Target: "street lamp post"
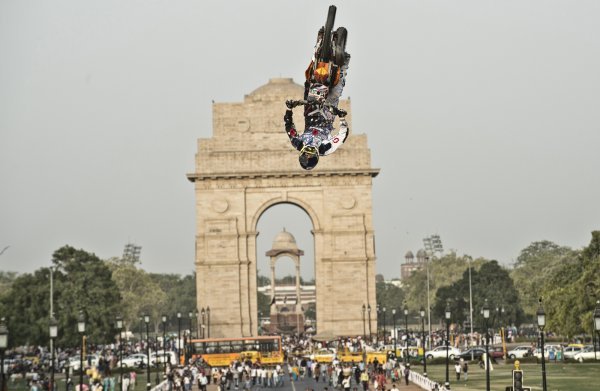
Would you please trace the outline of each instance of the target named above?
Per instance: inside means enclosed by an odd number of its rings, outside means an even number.
[[[383,310],[383,339],[384,345],[386,342],[386,308],[384,305]]]
[[[396,342],[397,338],[396,319],[396,308],[392,309],[393,323],[394,330],[392,334],[393,339],[394,343],[393,350],[394,348],[394,357],[396,354]]]
[[[371,307],[369,303],[367,306],[368,317],[368,321],[369,337],[370,342],[372,339],[371,321]]]
[[[206,338],[205,337],[205,311],[204,307],[202,308],[201,309],[201,321],[202,339]]]
[[[149,343],[149,327],[150,317],[147,313],[143,316],[146,329],[146,341],[147,371],[147,383],[146,387],[148,391],[151,389],[150,370],[150,353],[149,348],[150,350]]]
[[[51,357],[51,371],[50,390],[53,391],[55,390],[55,383],[54,379],[55,371],[55,350],[54,341],[57,336],[58,332],[58,324],[55,318],[52,315],[49,322],[49,334],[51,341],[52,348]]]
[[[597,335],[597,341],[600,337],[600,301],[599,299],[596,303],[596,308],[595,308],[593,316],[594,320],[595,331]],[[596,346],[594,343],[595,354],[595,358],[597,361],[596,352]]]
[[[542,387],[543,391],[547,390],[546,376],[545,363],[544,339],[545,317],[545,312],[542,305],[542,297],[539,300],[539,306],[536,312],[538,328],[539,328],[541,341],[541,347],[542,369]]]
[[[421,307],[420,310],[420,314],[422,325],[422,341],[423,357],[424,369],[423,376],[427,378],[427,361],[426,354],[425,333],[424,323],[425,317],[425,311],[423,307]]]
[[[155,360],[154,362],[156,366],[155,377],[155,384],[158,385],[160,381],[159,376],[160,368],[160,364],[158,359],[159,355],[158,351],[159,347],[158,338],[158,333],[155,333]]]
[[[445,310],[446,330],[446,376],[445,385],[446,389],[450,390],[449,373],[449,329],[451,317],[451,313],[450,308],[448,303]]]
[[[472,259],[469,255],[467,257],[469,264],[469,269],[468,267],[469,275],[469,305],[470,323],[469,346],[470,349],[471,347],[471,361],[475,360],[474,359],[473,342],[473,317],[472,294],[472,282],[471,275]]]
[[[163,314],[161,318],[162,322],[163,330],[163,339],[162,343],[163,351],[163,364],[164,368],[165,376],[167,375],[167,362],[166,341],[166,331],[167,315]]]
[[[485,364],[486,370],[486,391],[490,391],[490,381],[489,368],[490,364],[489,357],[489,327],[488,323],[490,315],[490,310],[487,304],[487,298],[482,311],[483,312],[485,331],[485,340],[486,346],[485,344],[486,360]]]
[[[123,351],[122,340],[123,320],[122,315],[118,314],[115,319],[115,322],[116,328],[119,332],[119,360],[120,372],[119,391],[123,391],[123,357],[122,355]]]
[[[195,338],[197,339],[199,338],[198,323],[198,318],[199,312],[197,308],[196,308],[194,312],[194,316],[196,324],[195,331]]]
[[[186,351],[187,355],[186,364],[188,363],[190,358],[191,358],[191,343],[192,335],[193,323],[193,319],[194,313],[190,310],[188,314],[189,318],[189,325],[190,329],[187,342],[188,342]]]
[[[0,321],[0,391],[5,391],[4,362],[5,351],[8,345],[8,329],[5,322],[5,318],[1,318]]]
[[[409,353],[408,349],[409,347],[408,342],[409,338],[408,331],[408,322],[407,324],[408,316],[408,308],[406,303],[405,301],[404,310],[403,308],[405,319],[405,338],[406,336],[405,345],[405,353],[404,351],[405,358],[404,360],[406,365],[408,363],[408,359]]]
[[[209,307],[207,306],[206,310],[207,314],[207,325],[208,323],[207,332],[207,338],[210,338],[210,334],[211,322],[210,316],[211,312]]]
[[[365,317],[366,311],[366,307],[364,303],[363,302],[362,308],[362,312],[363,330],[363,336],[365,343],[366,341],[366,323],[365,325],[366,319],[366,315]]]
[[[379,342],[379,333],[381,318],[380,314],[381,312],[381,308],[379,304],[377,304],[376,307],[377,316],[376,329],[376,340],[378,344]]]
[[[180,346],[181,334],[181,319],[182,315],[181,312],[177,312],[178,326],[178,336],[177,343],[176,347],[178,360],[177,364],[178,366],[181,362]]]
[[[78,321],[77,325],[78,331],[81,337],[80,362],[80,369],[79,390],[82,391],[83,389],[83,358],[84,342],[83,337],[85,332],[86,322],[85,315],[82,309],[79,312]]]

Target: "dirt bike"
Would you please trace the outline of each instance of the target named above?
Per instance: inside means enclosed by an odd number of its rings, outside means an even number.
[[[343,65],[346,59],[345,49],[347,38],[347,30],[343,26],[334,31],[333,30],[336,12],[336,7],[332,4],[329,8],[326,22],[319,34],[319,38],[315,52],[315,57],[305,72],[307,82],[312,83],[320,83],[332,88],[338,83],[340,76],[340,69]]]
[[[330,108],[333,114],[342,118],[346,116],[347,112],[344,110],[338,108],[330,103],[324,102],[322,106]],[[315,104],[306,100],[287,100],[286,102],[286,106],[290,109],[292,109],[297,106],[302,105],[306,105]]]

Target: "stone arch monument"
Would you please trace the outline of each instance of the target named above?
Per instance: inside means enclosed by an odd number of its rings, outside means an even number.
[[[194,172],[186,177],[194,183],[196,199],[196,257],[197,308],[211,307],[211,337],[257,336],[257,281],[256,252],[257,225],[261,216],[268,208],[281,203],[291,203],[303,209],[309,216],[313,225],[315,263],[317,332],[338,335],[361,335],[363,330],[362,304],[369,304],[375,309],[375,247],[372,220],[372,180],[380,171],[371,167],[366,135],[354,133],[349,100],[341,100],[340,107],[348,111],[350,137],[333,155],[322,158],[315,170],[305,171],[298,165],[298,153],[290,144],[284,130],[285,99],[301,99],[304,88],[287,78],[277,78],[248,94],[241,103],[213,103],[213,138],[199,139]],[[302,110],[297,108],[294,119],[298,128],[303,129]],[[371,328],[376,329],[376,318],[371,318]]]

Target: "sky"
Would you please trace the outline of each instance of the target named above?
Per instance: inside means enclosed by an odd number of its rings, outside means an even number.
[[[211,102],[241,102],[244,96],[276,77],[290,77],[300,84],[319,27],[324,23],[329,3],[338,5],[336,25],[348,28],[347,50],[352,56],[344,97],[352,97],[353,132],[367,134],[373,166],[382,170],[373,181],[373,213],[378,274],[397,279],[405,252],[421,249],[423,237],[438,233],[446,250],[496,260],[509,267],[523,249],[533,241],[546,240],[578,249],[589,244],[591,230],[600,229],[600,96],[600,2],[595,0],[465,1],[289,1],[285,0],[233,1],[151,1],[5,0],[0,3],[0,247],[0,270],[24,273],[49,265],[53,251],[67,244],[106,258],[121,255],[128,241],[141,246],[142,267],[149,272],[189,274],[194,270],[195,190],[185,175],[193,171],[198,138],[212,137]],[[302,264],[302,276],[311,279],[313,250],[310,221],[303,211],[290,205],[271,209],[259,220],[259,271],[268,272],[265,255],[277,233],[285,227],[307,253]],[[276,269],[279,277],[293,271],[291,260]]]

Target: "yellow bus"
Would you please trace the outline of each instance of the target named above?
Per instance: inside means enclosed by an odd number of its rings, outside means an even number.
[[[202,358],[210,367],[225,367],[230,365],[233,361],[240,360],[251,360],[253,363],[258,362],[264,365],[271,365],[282,364],[284,358],[280,336],[255,336],[257,337],[235,338],[221,338],[193,339],[191,342],[191,355],[193,359],[197,359]]]

